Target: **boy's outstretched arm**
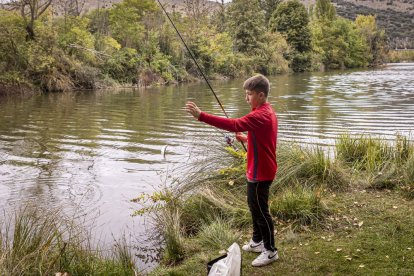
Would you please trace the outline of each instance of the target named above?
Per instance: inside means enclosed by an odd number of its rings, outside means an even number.
[[[249,131],[259,127],[265,122],[265,119],[261,118],[260,115],[258,117],[256,114],[250,113],[240,118],[232,119],[234,118],[226,118],[213,115],[203,112],[199,109],[195,103],[189,101],[186,105],[186,111],[192,115],[198,120],[221,129],[226,130],[232,132],[240,132]]]

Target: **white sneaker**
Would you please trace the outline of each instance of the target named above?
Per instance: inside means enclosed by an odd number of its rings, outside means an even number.
[[[269,264],[275,261],[280,257],[278,257],[278,253],[277,251],[265,250],[252,262],[252,266],[264,266]]]
[[[264,249],[263,242],[261,241],[258,243],[256,243],[252,240],[250,240],[248,244],[243,245],[242,249],[245,251],[250,252],[255,252],[259,253],[263,251]]]

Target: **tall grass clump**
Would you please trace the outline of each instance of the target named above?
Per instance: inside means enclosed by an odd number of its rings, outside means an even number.
[[[218,211],[219,215],[227,219],[231,219],[234,225],[238,227],[243,227],[251,223],[251,218],[247,203],[245,191],[245,187],[243,185],[242,189],[229,189],[229,187],[218,187],[206,188],[200,191],[201,194],[210,200],[210,201],[215,207]]]
[[[133,213],[133,215],[145,215],[152,217],[158,234],[160,234],[164,242],[163,262],[169,265],[176,264],[184,258],[183,233],[181,224],[182,210],[182,205],[181,194],[177,194],[172,188],[164,187],[163,190],[149,194],[142,194],[138,197],[130,201],[141,204],[141,208]]]
[[[232,228],[232,224],[230,220],[226,220],[217,216],[211,223],[207,224],[203,224],[199,233],[197,237],[199,242],[204,246],[213,249],[225,249],[238,240],[240,236],[240,234]]]
[[[369,188],[380,189],[392,189],[396,187],[404,186],[407,181],[405,175],[409,160],[414,153],[414,148],[412,143],[408,137],[397,135],[394,142],[383,139],[375,139],[370,136],[351,136],[347,133],[339,137],[336,144],[336,152],[337,158],[352,168],[358,173],[359,177],[365,178]]]
[[[179,208],[175,208],[170,206],[167,212],[163,212],[159,215],[163,217],[159,219],[165,222],[162,232],[164,239],[165,245],[165,249],[163,257],[163,261],[168,264],[175,264],[181,261],[184,257],[184,253],[183,239],[181,231],[180,222],[180,218],[181,216]]]
[[[91,239],[81,227],[66,219],[58,212],[46,211],[28,207],[19,211],[10,219],[6,218],[0,225],[0,275],[54,275],[58,272],[66,272],[72,275],[135,275],[135,267],[133,258],[126,245],[122,248],[122,252],[115,248],[110,254],[103,254],[99,248],[91,246]]]
[[[384,140],[379,139],[375,139],[370,136],[361,135],[357,137],[353,137],[347,133],[339,137],[336,142],[336,156],[344,162],[358,170],[364,170],[369,172],[381,170],[388,160],[392,159],[394,150],[391,145]]]
[[[404,167],[404,174],[405,185],[402,187],[405,195],[410,199],[414,199],[414,153],[407,161]]]
[[[194,195],[190,195],[187,199],[183,201],[181,208],[182,212],[181,219],[181,226],[183,231],[186,236],[190,236],[196,234],[200,230],[202,225],[207,224],[213,221],[215,217],[219,216],[222,212],[222,210],[212,202],[210,198],[200,194],[196,194]]]
[[[309,187],[314,187],[323,185],[333,190],[344,190],[349,184],[349,176],[346,170],[336,160],[332,160],[329,156],[329,152],[324,151],[321,147],[316,146],[307,148],[294,144],[281,144],[278,149],[277,158],[279,166],[274,186],[272,189],[273,193],[277,189],[291,186],[298,182],[300,182]]]
[[[287,188],[279,195],[270,200],[270,211],[273,216],[285,221],[293,221],[303,225],[316,224],[322,221],[325,215],[329,213],[327,206],[323,201],[319,190],[314,190],[308,187],[297,185],[296,186]]]

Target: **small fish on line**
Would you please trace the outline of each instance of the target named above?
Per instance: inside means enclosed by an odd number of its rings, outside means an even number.
[[[161,154],[165,160],[166,157],[166,150],[168,146],[169,145],[164,145],[161,149]]]

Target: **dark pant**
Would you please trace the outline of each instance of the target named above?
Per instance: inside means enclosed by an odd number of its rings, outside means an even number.
[[[272,219],[269,210],[268,202],[269,196],[269,188],[273,181],[255,182],[251,182],[247,181],[247,193],[248,205],[252,216],[253,224],[253,236],[252,240],[257,243],[263,241],[265,249],[274,251],[278,249],[275,248],[274,235],[274,227]]]

